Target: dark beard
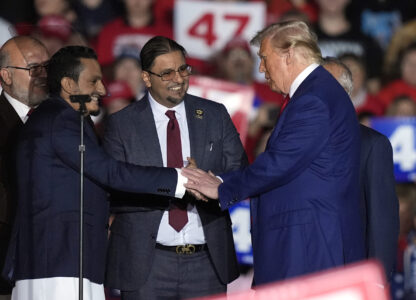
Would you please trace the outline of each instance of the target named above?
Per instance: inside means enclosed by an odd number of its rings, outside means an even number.
[[[89,114],[92,116],[98,116],[100,113],[100,108],[98,108],[98,109],[94,111],[90,111]]]
[[[167,101],[168,101],[176,106],[177,105],[183,101],[183,97],[182,99],[179,99],[171,97],[167,97]]]

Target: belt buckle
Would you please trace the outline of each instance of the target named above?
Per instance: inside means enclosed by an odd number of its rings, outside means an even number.
[[[189,255],[195,253],[196,247],[195,249],[195,245],[191,244],[188,244],[184,245],[180,245],[176,247],[176,253],[178,254],[182,254]]]

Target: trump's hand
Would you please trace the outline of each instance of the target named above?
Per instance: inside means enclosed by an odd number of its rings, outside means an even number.
[[[187,164],[186,168],[196,169],[197,168],[197,164],[195,159],[191,157],[187,157],[188,164]]]
[[[207,201],[206,197],[207,198],[214,199],[218,199],[218,186],[223,182],[219,179],[211,172],[208,173],[202,170],[198,169],[194,169],[182,168],[181,174],[188,178],[188,182],[184,185],[191,193],[196,192],[203,195],[205,199],[200,198],[194,194],[198,199]]]

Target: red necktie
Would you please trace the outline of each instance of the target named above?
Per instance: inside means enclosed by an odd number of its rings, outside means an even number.
[[[179,125],[175,116],[175,111],[169,110],[165,113],[168,116],[169,120],[167,127],[167,166],[170,167],[179,168],[183,167],[183,161],[181,145],[181,141]],[[178,232],[183,228],[188,221],[186,206],[174,203],[169,211],[169,224]]]
[[[280,110],[279,116],[281,115],[287,105],[290,100],[289,94],[287,94],[284,99],[283,103]]]
[[[34,110],[34,108],[30,108],[29,111],[28,111],[26,116],[29,117],[31,115]]]

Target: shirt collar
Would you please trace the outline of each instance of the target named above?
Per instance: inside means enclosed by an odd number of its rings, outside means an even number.
[[[312,63],[312,64],[305,68],[295,79],[292,84],[290,88],[289,94],[290,98],[292,98],[297,89],[306,78],[308,76],[320,65],[316,63]]]
[[[148,95],[149,101],[155,120],[156,121],[161,121],[166,120],[167,116],[165,115],[166,111],[170,110],[174,110],[176,118],[180,119],[186,116],[184,101],[182,101],[177,105],[171,108],[168,108],[157,102],[152,96],[149,91]]]
[[[5,96],[8,101],[12,106],[24,124],[27,120],[27,113],[29,112],[30,108],[30,107],[14,98],[4,91],[3,91]]]

